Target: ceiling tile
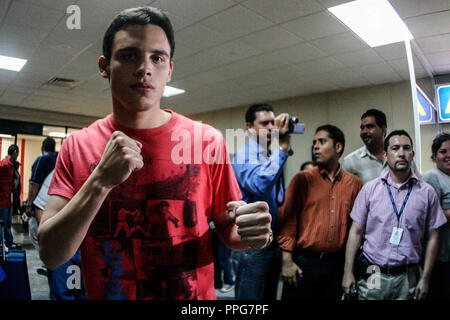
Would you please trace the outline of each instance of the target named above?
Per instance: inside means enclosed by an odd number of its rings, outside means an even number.
[[[437,75],[445,74],[449,74],[450,72],[450,64],[446,64],[448,65],[440,65],[434,66],[434,69]]]
[[[448,34],[433,36],[432,37],[420,38],[415,40],[421,49],[423,53],[435,53],[445,51],[450,51],[450,33],[446,33]]]
[[[285,60],[295,63],[312,60],[327,56],[327,54],[309,43],[304,42],[297,45],[286,48],[273,52],[273,54]]]
[[[65,11],[51,9],[17,1],[13,1],[9,11],[8,12],[6,17],[3,22],[8,28],[15,27],[24,27],[39,30],[44,33],[48,33],[65,15]]]
[[[427,59],[433,66],[436,65],[445,65],[450,64],[450,51],[445,51],[443,52],[436,53],[430,54],[425,54],[425,55]]]
[[[398,13],[403,19],[410,17],[418,16],[423,15],[430,13],[443,11],[450,10],[450,2],[447,0],[425,0],[427,1],[419,0],[410,0],[406,1],[402,0],[390,0],[391,4]]]
[[[373,49],[364,49],[366,50],[357,51],[344,54],[335,55],[334,58],[342,62],[345,66],[350,67],[360,66],[374,63],[383,61],[383,59],[377,55]]]
[[[225,35],[203,26],[199,24],[195,24],[191,26],[183,29],[176,34],[177,46],[179,44],[193,48],[197,51],[212,47],[227,41],[231,40],[231,37]]]
[[[270,21],[248,9],[240,5],[237,5],[202,21],[201,24],[218,32],[224,33],[226,35],[235,38],[263,29],[267,28],[273,25]]]
[[[361,50],[369,47],[365,42],[358,37],[352,32],[347,32],[335,35],[311,41],[310,43],[330,55],[333,55],[348,52]]]
[[[173,0],[158,0],[151,4],[153,6],[161,9],[167,11],[169,15],[174,14],[180,17],[187,19],[191,23],[195,22],[215,14],[224,10],[232,6],[236,5],[233,1],[229,0],[217,0],[213,1],[209,0],[191,0],[187,1]]]
[[[304,16],[312,14],[323,10],[323,7],[314,0],[277,0],[275,6],[273,0],[248,0],[242,3],[245,6],[251,9],[270,20],[276,23],[279,23],[294,19],[295,18]]]
[[[373,49],[378,55],[379,56],[385,60],[391,60],[406,57],[406,52],[405,43],[403,42],[398,42],[400,43],[395,43],[382,46],[374,47]]]
[[[331,57],[325,57],[327,58],[322,58],[317,60],[305,62],[299,63],[301,64],[296,64],[296,67],[300,68],[304,73],[305,74],[316,74],[325,73],[333,70],[340,69],[345,67],[343,63]]]
[[[440,12],[439,13],[429,14],[411,18],[405,19],[405,22],[408,27],[414,38],[421,38],[436,35],[448,33],[450,32],[450,10],[446,11]]]
[[[253,47],[266,51],[271,51],[279,49],[293,45],[303,41],[298,37],[282,28],[278,27],[270,27],[270,28],[255,32],[243,37],[239,40]],[[270,41],[266,40],[270,39]]]
[[[308,41],[324,37],[341,33],[348,31],[348,28],[346,27],[339,21],[327,11],[324,11],[319,13],[297,19],[280,25],[280,26],[293,33],[305,40]]]

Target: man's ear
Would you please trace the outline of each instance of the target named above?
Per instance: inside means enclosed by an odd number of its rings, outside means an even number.
[[[98,65],[100,73],[101,76],[106,79],[109,79],[110,75],[109,70],[109,60],[105,57],[103,55],[99,57],[98,61]]]
[[[383,156],[385,163],[387,160],[387,152],[385,151],[383,151]]]
[[[338,154],[340,154],[343,148],[343,144],[339,142],[337,142],[335,146],[335,148]]]
[[[386,137],[387,131],[387,127],[386,126],[382,126],[383,137]]]
[[[168,79],[167,83],[171,81],[171,77],[173,73],[173,68],[174,64],[172,59],[170,62],[170,67]]]

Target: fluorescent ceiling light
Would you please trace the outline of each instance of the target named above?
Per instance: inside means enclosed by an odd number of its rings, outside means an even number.
[[[20,71],[27,61],[27,60],[12,57],[4,56],[0,55],[0,69],[4,69],[14,71]]]
[[[50,132],[49,135],[51,137],[62,138],[66,138],[66,134],[61,132]]]
[[[0,134],[0,138],[12,138],[13,136],[12,135],[4,134]]]
[[[357,0],[327,9],[345,24],[371,47],[375,47],[403,41],[407,39],[413,39],[412,35],[403,21],[392,6],[387,0]]]
[[[175,95],[181,94],[185,92],[185,90],[179,89],[172,87],[166,85],[164,91],[163,96],[165,97],[169,97]]]

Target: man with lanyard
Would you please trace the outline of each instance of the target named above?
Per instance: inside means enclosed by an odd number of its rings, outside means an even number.
[[[428,292],[430,275],[436,258],[438,241],[438,228],[446,222],[436,194],[430,185],[419,179],[411,170],[411,165],[414,155],[412,140],[405,130],[395,130],[388,135],[384,143],[385,159],[389,167],[388,172],[364,185],[355,202],[351,215],[353,221],[346,247],[346,259],[342,284],[344,292],[349,293],[350,288],[357,289],[360,300],[389,300],[424,299]],[[422,258],[422,244],[426,235],[423,273],[419,265]],[[363,237],[362,252],[357,256]]]
[[[279,148],[272,152],[270,150],[272,139],[276,134],[275,130],[288,131],[289,114],[284,113],[275,117],[272,106],[265,104],[257,104],[250,107],[246,113],[246,124],[250,137],[249,142],[238,150],[234,158],[233,167],[244,201],[248,202],[265,201],[269,204],[269,210],[272,217],[272,230],[275,230],[278,208],[283,203],[284,193],[283,168],[288,156],[294,152],[290,149],[289,134],[279,139]],[[232,254],[238,261],[236,276],[235,290],[236,300],[260,300],[264,299],[275,300],[276,296],[281,264],[281,254],[276,242],[262,250],[250,250],[246,252]]]

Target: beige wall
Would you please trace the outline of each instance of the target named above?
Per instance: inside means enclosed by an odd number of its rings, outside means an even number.
[[[388,132],[397,129],[405,129],[414,138],[414,121],[412,109],[410,82],[395,83],[330,92],[284,100],[268,102],[274,106],[276,114],[287,112],[292,115],[298,116],[301,122],[305,124],[305,135],[293,135],[291,139],[292,146],[295,152],[292,158],[286,163],[285,174],[288,182],[299,169],[301,163],[311,159],[310,150],[315,130],[318,126],[329,123],[338,126],[344,133],[347,140],[343,157],[352,151],[362,146],[362,142],[359,135],[360,118],[363,112],[370,108],[376,108],[385,112],[388,123]],[[225,136],[227,128],[245,128],[244,117],[248,105],[212,112],[191,115],[192,118],[212,125],[221,131]],[[434,166],[431,160],[431,143],[438,130],[437,124],[421,126],[422,162],[422,172],[426,172]],[[430,80],[422,79],[417,82],[423,89],[428,91],[432,88]],[[450,124],[440,125],[440,130],[450,130]],[[234,150],[229,149],[230,153],[235,153],[238,146],[234,146]]]

